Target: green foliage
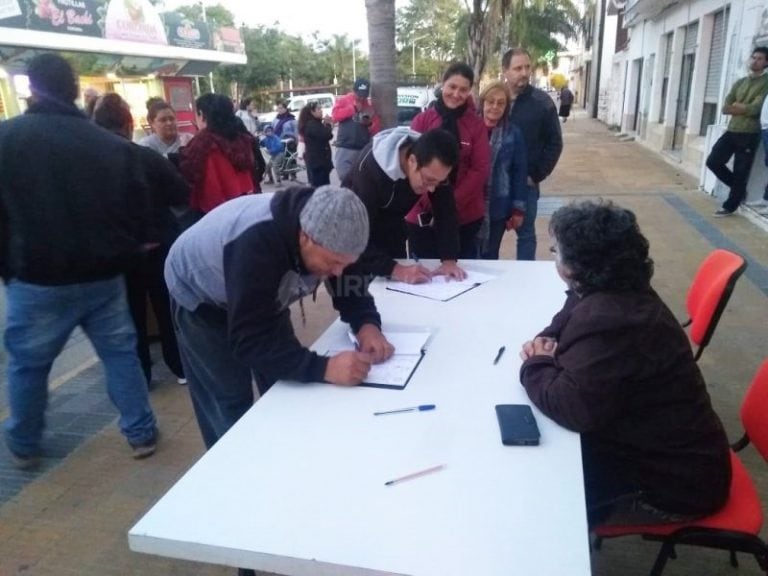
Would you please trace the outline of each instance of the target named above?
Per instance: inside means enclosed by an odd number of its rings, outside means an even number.
[[[412,0],[409,5],[397,11],[396,22],[396,42],[401,48],[398,55],[398,67],[401,75],[410,75],[413,66],[418,76],[439,77],[448,62],[462,58],[464,39],[459,33],[459,23],[463,10],[458,0]]]
[[[234,26],[234,14],[221,4],[205,7],[206,21],[217,26],[225,26],[229,27]],[[181,13],[187,18],[194,21],[203,21],[202,4],[198,3],[197,4],[187,5],[178,7],[175,11]]]
[[[560,39],[566,40],[576,38],[580,31],[582,18],[578,10],[571,0],[518,0],[511,8],[509,35],[509,46],[522,46],[530,51],[533,62],[541,66],[546,67],[548,63],[544,57],[547,52],[555,52],[562,51],[565,47]]]

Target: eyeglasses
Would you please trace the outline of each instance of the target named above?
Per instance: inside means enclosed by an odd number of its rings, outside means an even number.
[[[433,176],[424,173],[423,167],[417,170],[420,177],[424,186],[430,188],[435,188],[445,183],[447,181],[444,179],[439,179]]]

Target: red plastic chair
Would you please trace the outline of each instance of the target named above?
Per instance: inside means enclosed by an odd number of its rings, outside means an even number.
[[[688,292],[686,300],[686,306],[689,319],[683,323],[683,327],[690,326],[690,338],[698,347],[694,359],[699,360],[704,348],[708,345],[721,316],[728,302],[736,282],[747,267],[745,259],[739,255],[724,249],[715,249],[701,264],[693,280]]]
[[[753,555],[763,572],[768,573],[768,545],[758,535],[763,523],[763,516],[760,498],[748,472],[735,452],[741,450],[751,442],[767,462],[768,459],[768,359],[762,364],[745,396],[741,409],[741,419],[745,432],[743,437],[734,445],[731,453],[732,479],[727,504],[717,513],[695,521],[650,525],[612,525],[598,526],[593,530],[596,536],[595,547],[599,549],[602,539],[633,535],[638,535],[647,540],[660,541],[662,545],[651,571],[651,576],[660,576],[669,558],[676,558],[675,545],[690,545],[729,550],[732,566],[738,566],[735,552],[745,552]]]

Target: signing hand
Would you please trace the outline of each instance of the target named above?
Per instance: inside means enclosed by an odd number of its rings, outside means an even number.
[[[396,264],[391,274],[391,278],[409,284],[417,284],[429,282],[431,279],[431,272],[426,268],[418,264],[408,265]]]
[[[371,362],[369,355],[361,352],[351,351],[345,351],[337,354],[329,359],[327,365],[324,377],[325,381],[338,385],[349,386],[353,386],[362,382],[369,373]]]
[[[433,276],[441,275],[446,276],[447,279],[460,280],[466,279],[467,275],[466,271],[459,267],[456,261],[452,260],[442,261],[440,266],[432,272]]]
[[[360,329],[357,334],[360,351],[367,354],[373,363],[380,363],[390,358],[394,352],[394,346],[387,340],[378,327],[372,324],[365,324]]]

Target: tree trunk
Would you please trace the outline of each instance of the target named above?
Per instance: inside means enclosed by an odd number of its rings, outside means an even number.
[[[369,58],[372,89],[372,101],[377,114],[381,117],[382,128],[393,127],[396,123],[397,116],[396,101],[397,74],[396,63],[395,30],[395,0],[365,0],[367,16],[369,43]]]
[[[475,92],[487,64],[488,55],[491,51],[490,48],[493,44],[495,29],[493,17],[498,0],[473,0],[469,16],[468,33],[468,64],[473,68],[476,81]]]

